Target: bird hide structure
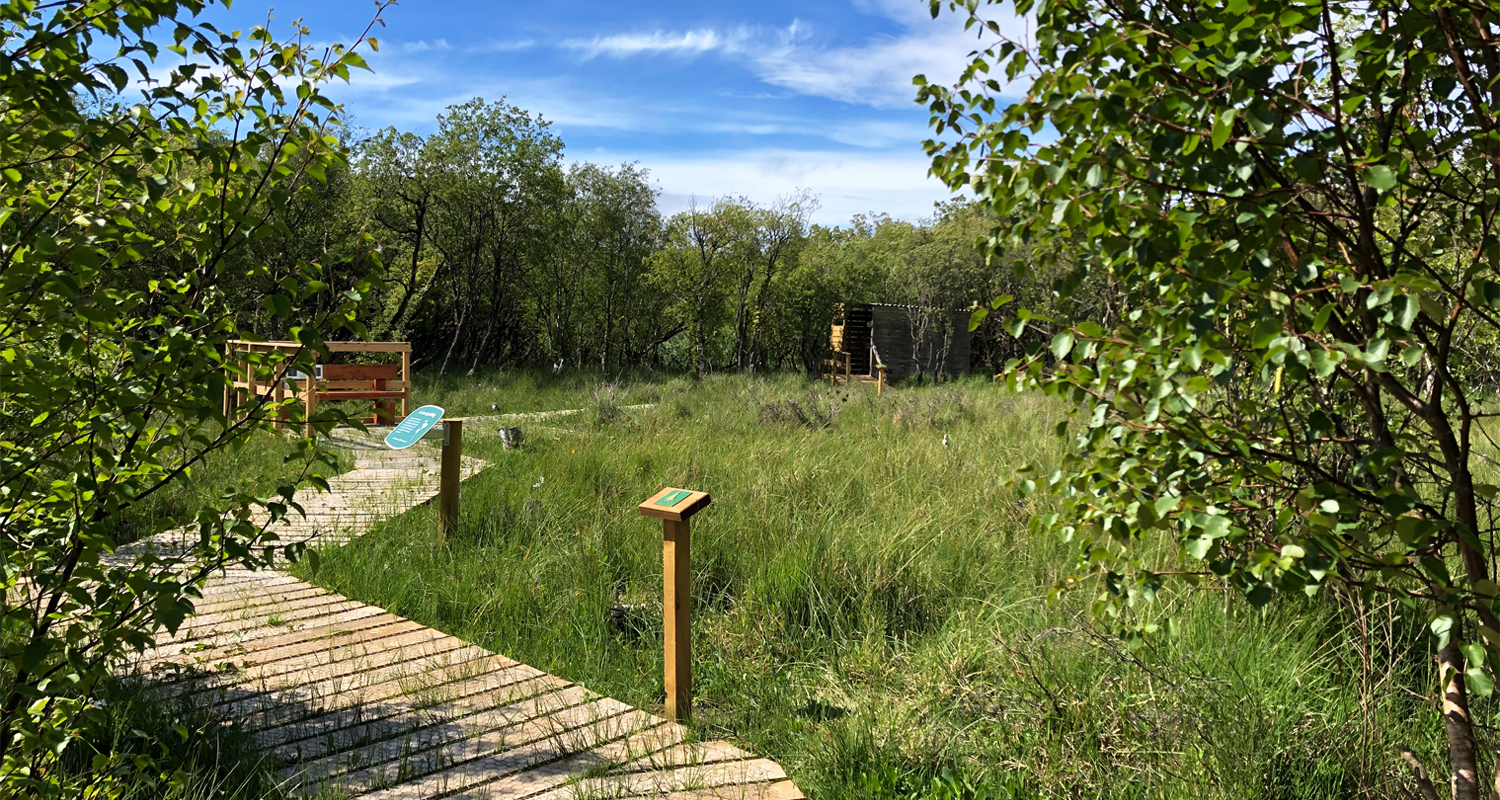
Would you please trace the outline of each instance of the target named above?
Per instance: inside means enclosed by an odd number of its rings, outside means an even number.
[[[849,371],[853,377],[866,378],[874,376],[881,365],[886,368],[886,380],[895,381],[911,378],[955,377],[968,372],[970,349],[969,312],[932,307],[884,304],[837,304],[831,334],[831,349],[838,354],[847,354]]]

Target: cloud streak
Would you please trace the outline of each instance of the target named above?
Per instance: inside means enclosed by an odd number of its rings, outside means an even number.
[[[994,37],[981,38],[978,27],[965,31],[962,17],[951,13],[934,20],[924,13],[915,13],[913,4],[882,0],[862,2],[863,11],[895,21],[902,30],[898,35],[878,35],[856,45],[830,46],[819,44],[816,30],[797,19],[785,27],[741,26],[725,30],[702,28],[678,31],[659,29],[651,31],[561,41],[561,48],[582,54],[585,61],[605,56],[616,59],[666,55],[688,58],[710,55],[741,62],[760,82],[799,94],[879,108],[908,107],[915,99],[912,77],[921,73],[936,82],[949,82],[961,75],[971,51],[994,44]],[[1027,19],[999,10],[993,17],[1007,37],[1021,39],[1028,33]]]
[[[710,52],[737,52],[749,35],[744,29],[723,33],[707,28],[676,32],[659,30],[645,33],[597,36],[590,40],[568,39],[559,44],[564,49],[581,52],[586,60],[602,56],[621,58],[643,55],[671,55],[692,57]]]
[[[826,225],[846,224],[856,214],[885,212],[897,218],[916,219],[933,215],[933,204],[947,199],[952,195],[940,182],[927,176],[928,161],[919,154],[897,153],[853,153],[829,150],[762,149],[746,152],[705,153],[676,157],[655,154],[601,154],[606,161],[639,161],[661,189],[660,204],[665,214],[685,210],[694,200],[701,205],[715,197],[743,195],[760,202],[769,202],[797,188],[812,190],[821,202],[811,221]]]

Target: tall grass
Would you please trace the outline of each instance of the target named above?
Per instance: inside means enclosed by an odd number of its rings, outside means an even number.
[[[102,782],[99,787],[110,786],[124,800],[281,800],[287,796],[278,783],[275,766],[247,734],[227,725],[212,709],[212,697],[195,703],[179,697],[164,697],[133,678],[106,682],[95,691],[93,699],[97,712],[91,715],[80,739],[69,744],[58,767],[65,773]]]
[[[1077,554],[1066,544],[1035,536],[1027,522],[1047,501],[1014,493],[1005,482],[1022,463],[1056,458],[1061,408],[1041,397],[1008,395],[984,382],[917,388],[832,387],[795,377],[626,380],[603,397],[597,385],[619,376],[571,377],[554,387],[548,375],[509,373],[502,383],[442,384],[447,397],[517,412],[594,405],[597,412],[525,423],[526,445],[510,452],[482,430],[465,430],[466,450],[494,465],[464,485],[461,524],[441,548],[434,545],[434,509],[416,508],[345,547],[323,553],[313,580],[648,709],[661,707],[661,527],[634,507],[665,484],[710,491],[714,505],[693,520],[695,731],[704,738],[727,738],[780,763],[811,797],[1336,798],[1386,796],[1399,785],[1392,749],[1399,743],[1436,754],[1439,736],[1421,693],[1430,693],[1419,619],[1330,597],[1256,610],[1210,586],[1168,595],[1152,614],[1172,614],[1177,633],[1131,648],[1089,622],[1087,589],[1048,602],[1047,594]],[[626,411],[624,398],[658,405]]]
[[[606,399],[619,406],[655,403],[663,398],[662,387],[671,379],[661,373],[646,369],[627,369],[605,373],[597,370],[568,369],[558,376],[547,370],[517,367],[504,369],[491,369],[474,376],[455,374],[440,376],[430,372],[419,372],[414,377],[413,397],[417,403],[442,406],[449,415],[464,416],[586,408],[596,393],[603,391]]]

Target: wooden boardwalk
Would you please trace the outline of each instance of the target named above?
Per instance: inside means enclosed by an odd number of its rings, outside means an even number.
[[[779,766],[722,742],[688,743],[685,728],[461,640],[277,572],[254,572],[226,569],[210,580],[195,613],[175,636],[145,654],[132,666],[167,693],[210,706],[264,748],[293,792],[387,800],[449,797],[546,800],[641,797],[788,800],[804,797]],[[284,540],[338,545],[362,534],[373,524],[433,498],[437,492],[437,449],[424,443],[403,452],[386,451],[376,439],[343,431],[340,443],[354,450],[355,469],[331,480],[329,493],[302,499],[308,515],[277,530]],[[152,547],[173,547],[172,534],[152,539]],[[466,458],[465,478],[485,464]]]

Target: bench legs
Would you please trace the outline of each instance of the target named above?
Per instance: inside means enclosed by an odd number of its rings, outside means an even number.
[[[377,400],[374,405],[374,415],[371,420],[374,425],[393,425],[395,415],[394,400]],[[374,388],[379,391],[387,390],[387,379],[375,379]]]
[[[309,439],[316,435],[312,421],[316,413],[318,402],[318,393],[313,381],[309,379],[306,394],[305,435]]]

